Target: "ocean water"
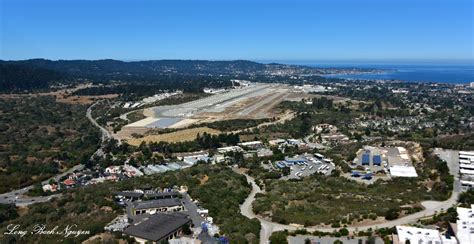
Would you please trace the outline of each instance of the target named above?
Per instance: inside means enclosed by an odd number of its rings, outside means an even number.
[[[382,69],[387,71],[380,73],[348,74],[349,75],[330,75],[330,77],[357,79],[374,79],[397,80],[412,82],[426,82],[449,83],[467,83],[474,82],[474,65],[462,64],[414,64],[385,64],[381,65],[375,64],[354,64],[350,65],[338,64],[337,66],[331,65],[312,64],[313,67],[346,67]]]

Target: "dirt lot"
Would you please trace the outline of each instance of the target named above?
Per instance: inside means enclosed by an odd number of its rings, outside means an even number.
[[[220,131],[206,127],[197,127],[199,128],[186,129],[174,132],[156,135],[149,135],[142,138],[137,138],[127,139],[127,141],[130,145],[139,146],[143,141],[148,142],[156,142],[163,141],[173,143],[171,142],[176,142],[191,141],[197,138],[197,134],[203,134],[204,132],[215,135],[220,133]]]

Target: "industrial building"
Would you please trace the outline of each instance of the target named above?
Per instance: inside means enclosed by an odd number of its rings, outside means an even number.
[[[116,198],[123,201],[123,200],[130,201],[135,201],[145,199],[154,200],[161,199],[165,199],[180,198],[180,193],[176,192],[148,192],[144,193],[143,191],[121,191],[115,193]]]
[[[363,166],[367,171],[372,172],[389,172],[391,177],[417,177],[418,175],[414,167],[406,149],[402,147],[377,147],[365,146],[363,149],[359,150],[353,164]]]
[[[412,162],[406,149],[402,147],[389,147],[387,151],[387,159],[389,167],[390,175],[393,177],[418,177],[416,170],[412,164]]]
[[[241,147],[237,146],[229,146],[227,147],[223,147],[217,148],[217,151],[222,154],[232,152],[241,152],[244,150]]]
[[[455,224],[451,223],[450,228],[457,240],[461,244],[470,244],[474,243],[474,205],[471,205],[471,208],[457,207],[458,219]]]
[[[465,188],[470,188],[474,187],[474,152],[472,151],[459,151],[459,172],[461,177],[460,178],[461,185]]]
[[[246,142],[238,143],[238,145],[244,148],[253,149],[258,149],[263,147],[263,143],[260,141],[249,141],[251,142]]]
[[[168,241],[174,238],[181,236],[185,226],[192,226],[192,221],[188,215],[179,213],[167,214],[158,213],[153,215],[148,216],[135,224],[128,227],[122,232],[125,234],[134,237],[136,242],[142,243],[146,243],[150,242],[155,243],[160,243],[163,241]]]
[[[366,147],[359,151],[357,156],[354,160],[356,165],[369,166],[382,166],[382,163],[387,163],[386,149],[382,148],[366,146]]]
[[[161,199],[146,201],[140,201],[132,202],[127,205],[127,212],[129,216],[132,216],[144,214],[155,214],[161,212],[172,212],[183,211],[184,207],[181,199],[177,198],[171,198],[169,199]]]

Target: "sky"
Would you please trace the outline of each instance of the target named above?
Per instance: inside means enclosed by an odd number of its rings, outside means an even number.
[[[60,59],[108,59],[133,60],[168,59],[197,59],[220,60],[245,59],[252,60],[297,60],[301,61],[322,60],[389,60],[400,61],[411,60],[434,61],[438,60],[457,61],[474,59],[473,0],[272,0],[193,0],[0,0],[0,60],[14,60],[35,58]]]

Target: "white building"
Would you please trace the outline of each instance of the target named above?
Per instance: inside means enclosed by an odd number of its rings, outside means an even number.
[[[215,94],[222,93],[226,91],[225,89],[221,89],[209,88],[204,88],[203,91],[204,93],[211,94]]]
[[[105,171],[107,173],[112,174],[116,174],[121,173],[121,166],[110,166],[106,168]]]
[[[225,156],[221,154],[215,154],[212,158],[213,163],[221,163],[225,161]]]
[[[135,167],[131,165],[125,164],[123,167],[123,168],[128,176],[131,177],[139,177],[145,175],[142,172]]]
[[[460,181],[463,187],[470,188],[474,187],[474,152],[472,151],[459,151],[459,170],[461,177]]]
[[[286,142],[286,140],[284,139],[277,139],[273,140],[270,140],[269,143],[271,146],[275,146]]]
[[[431,244],[455,244],[458,242],[454,238],[450,239],[446,238],[443,234],[442,236],[438,230],[420,228],[408,226],[396,226],[397,234],[393,236],[393,244],[404,244],[408,241],[414,244],[422,243]]]
[[[203,154],[197,155],[187,156],[182,157],[182,161],[190,165],[193,165],[200,161],[207,162],[208,162],[210,158],[209,157],[207,153]]]
[[[57,185],[55,184],[46,184],[42,186],[43,191],[45,192],[49,191],[53,192],[57,191]]]
[[[263,147],[263,143],[260,141],[251,141],[249,142],[243,142],[238,144],[239,146],[253,149],[257,149]]]
[[[257,157],[268,157],[273,155],[273,151],[267,148],[261,148],[257,150]]]
[[[460,244],[470,244],[474,243],[474,205],[471,205],[471,208],[465,208],[459,207],[457,208],[458,218],[454,232],[457,239]]]
[[[416,170],[413,166],[394,165],[389,167],[390,173],[391,176],[396,177],[418,177]]]
[[[240,152],[244,150],[241,147],[237,146],[229,146],[227,147],[222,147],[217,149],[218,152],[222,154],[230,152]]]

